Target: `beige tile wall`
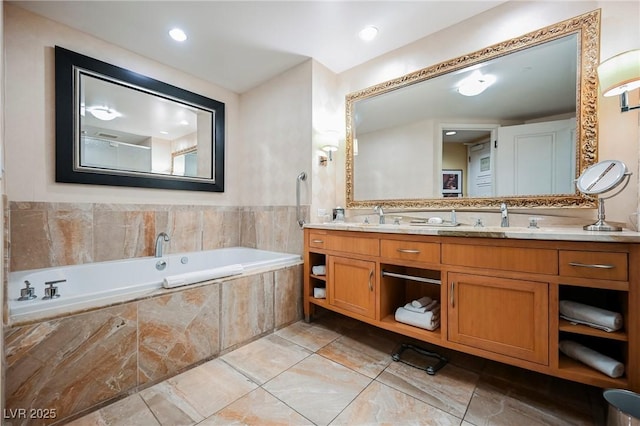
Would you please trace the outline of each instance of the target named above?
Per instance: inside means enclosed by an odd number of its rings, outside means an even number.
[[[79,203],[17,202],[9,202],[7,226],[9,230],[10,249],[8,254],[10,271],[14,271],[121,259],[153,255],[156,235],[160,232],[167,232],[172,240],[164,246],[166,254],[238,246],[301,254],[303,250],[303,235],[296,222],[296,212],[294,206],[270,207],[220,207],[185,205],[147,205]],[[304,214],[308,218],[308,206]]]
[[[40,323],[6,328],[5,345],[7,360],[7,409],[47,408],[57,410],[56,422],[155,383],[220,354],[231,348],[247,342],[302,318],[302,264],[292,267],[181,290],[151,298],[58,319],[46,320]],[[20,424],[50,424],[41,420],[26,421]]]

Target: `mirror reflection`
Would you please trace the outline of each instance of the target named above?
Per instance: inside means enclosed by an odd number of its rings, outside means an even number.
[[[597,35],[599,16],[597,11],[578,18],[421,70],[398,79],[347,96],[347,207],[363,207],[381,203],[397,207],[444,206],[490,206],[507,197],[522,206],[557,205],[582,205],[589,202],[576,191],[574,182],[580,172],[595,160],[595,105],[597,96],[592,67],[598,56]],[[447,188],[447,180],[455,175],[455,188]]]
[[[213,179],[212,157],[203,156],[198,162],[197,147],[211,147],[211,129],[215,113],[129,87],[104,78],[99,78],[79,70],[80,135],[78,163],[77,168],[98,169],[107,169],[130,172],[152,173]],[[183,166],[174,172],[176,153],[182,153],[190,148],[189,168],[186,174]],[[211,149],[201,148],[205,152]]]

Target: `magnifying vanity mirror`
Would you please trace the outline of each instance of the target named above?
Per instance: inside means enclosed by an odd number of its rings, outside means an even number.
[[[220,102],[56,46],[56,182],[64,182],[224,192],[224,104]]]
[[[584,170],[597,161],[597,88],[596,69],[599,59],[600,10],[598,10],[480,50],[347,95],[346,100],[346,203],[349,208],[369,208],[377,205],[399,208],[494,208],[507,201],[510,207],[594,207],[594,200],[576,190],[575,181]]]
[[[590,231],[621,231],[622,227],[610,224],[605,221],[605,205],[604,200],[611,198],[623,191],[628,184],[631,174],[628,170],[625,164],[617,160],[606,160],[597,163],[587,168],[581,175],[576,182],[576,186],[580,192],[589,195],[598,195],[598,220],[593,224],[584,226],[583,229]],[[611,192],[622,184],[624,185],[615,192],[605,197],[603,194]]]

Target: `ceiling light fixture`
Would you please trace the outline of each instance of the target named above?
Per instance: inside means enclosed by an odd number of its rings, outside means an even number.
[[[96,106],[92,107],[84,108],[88,111],[96,118],[103,121],[110,121],[118,117],[122,117],[122,114],[115,110],[104,106]]]
[[[466,96],[475,96],[480,94],[490,86],[496,81],[496,77],[492,75],[483,75],[477,70],[472,73],[472,75],[462,80],[460,84],[457,89],[460,94]]]
[[[368,26],[364,28],[359,32],[359,38],[364,41],[370,41],[374,39],[377,35],[378,34],[378,30],[376,27],[372,26]]]
[[[454,131],[446,131],[445,134],[447,136],[451,136],[456,134],[458,132]]]
[[[176,41],[181,42],[186,41],[187,37],[184,31],[178,28],[174,28],[169,31],[169,35]]]

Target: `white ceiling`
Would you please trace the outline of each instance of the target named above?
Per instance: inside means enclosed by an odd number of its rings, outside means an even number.
[[[241,94],[312,57],[334,72],[339,73],[501,4],[505,0],[437,1],[87,1],[11,1],[16,5],[152,59]],[[379,36],[372,42],[363,42],[356,36],[365,25],[375,25],[379,30]],[[168,31],[174,27],[181,27],[189,37],[185,43],[178,43],[169,38]]]

